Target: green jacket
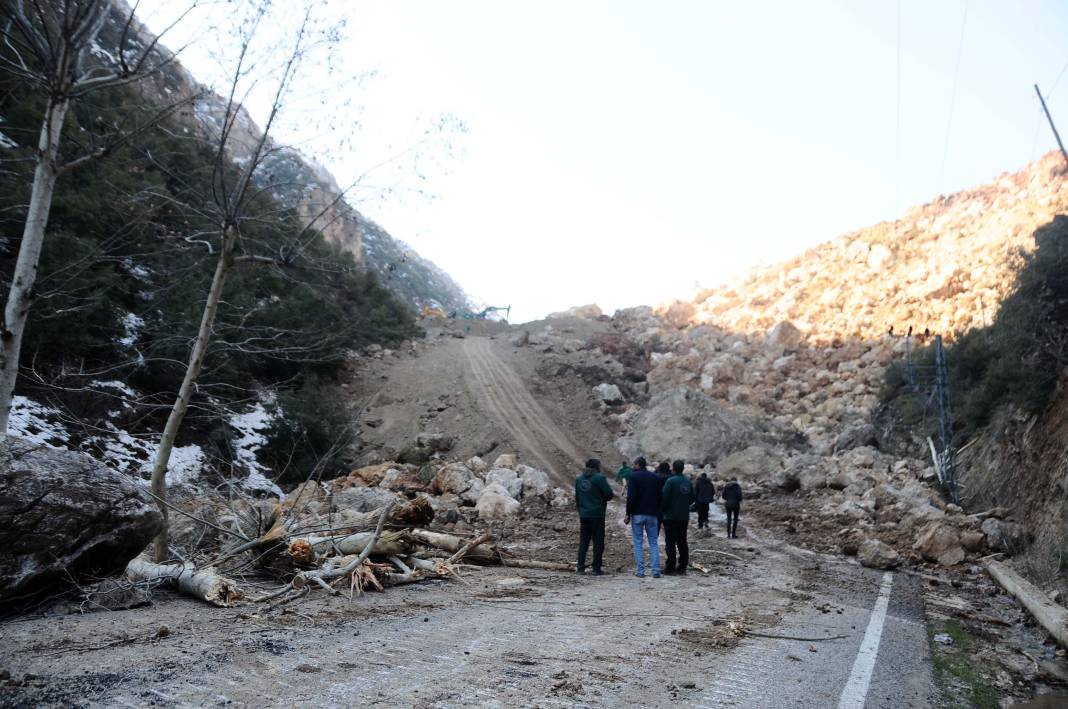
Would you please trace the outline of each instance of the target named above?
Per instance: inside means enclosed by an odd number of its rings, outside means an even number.
[[[604,518],[607,502],[613,498],[614,494],[605,478],[598,470],[587,469],[575,479],[575,499],[578,512],[580,518]]]
[[[664,520],[681,521],[689,521],[690,507],[694,500],[694,486],[686,476],[679,474],[674,474],[665,481],[662,493],[661,506]]]
[[[623,464],[616,473],[615,478],[616,482],[626,482],[630,477],[632,473],[632,469],[630,465],[626,464]]]

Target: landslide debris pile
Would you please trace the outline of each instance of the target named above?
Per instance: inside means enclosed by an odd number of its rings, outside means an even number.
[[[908,559],[951,565],[990,551],[1017,551],[1026,543],[1027,535],[1004,508],[969,517],[936,494],[937,477],[927,458],[892,453],[877,420],[886,368],[938,333],[952,341],[954,334],[988,323],[1013,285],[1022,254],[1034,248],[1032,233],[1068,206],[1060,155],[1050,154],[1017,173],[1004,175],[991,184],[940,199],[909,211],[901,219],[845,235],[784,263],[754,270],[741,283],[700,292],[693,301],[622,310],[609,320],[615,336],[576,342],[571,332],[582,329],[549,324],[512,341],[514,345],[534,347],[584,373],[618,437],[617,449],[627,460],[640,453],[657,460],[683,455],[698,465],[715,465],[714,479],[735,474],[755,492],[776,492],[765,504],[781,514],[782,528],[821,548],[858,553],[872,565],[891,566]],[[608,320],[595,309],[583,308],[560,314],[575,318]]]

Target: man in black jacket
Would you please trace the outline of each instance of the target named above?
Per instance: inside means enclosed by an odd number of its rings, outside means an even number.
[[[714,485],[706,473],[702,472],[696,482],[695,489],[695,494],[696,510],[698,514],[698,529],[706,528],[708,525],[709,506],[715,498],[715,490]]]
[[[742,498],[742,490],[736,478],[732,477],[728,483],[723,487],[722,496],[727,517],[727,522],[728,538],[737,538],[736,531]]]
[[[642,456],[635,460],[634,467],[629,480],[625,522],[632,526],[632,539],[636,568],[635,574],[640,578],[645,576],[643,545],[643,533],[647,539],[650,550],[650,562],[653,578],[660,578],[660,561],[657,537],[658,533],[662,484],[657,476],[646,468],[646,461]]]

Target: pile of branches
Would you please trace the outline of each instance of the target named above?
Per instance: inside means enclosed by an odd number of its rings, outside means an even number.
[[[382,591],[388,587],[434,579],[460,579],[463,566],[503,564],[524,568],[571,570],[569,565],[508,558],[488,532],[467,538],[427,529],[435,515],[428,497],[389,502],[377,510],[324,517],[308,493],[316,483],[305,483],[280,502],[271,503],[272,509],[258,520],[259,534],[252,538],[238,530],[241,525],[212,522],[176,507],[172,509],[230,542],[208,557],[201,552],[199,564],[184,558],[172,563],[155,564],[142,557],[129,562],[125,576],[132,582],[170,585],[181,593],[224,608],[246,601],[268,604],[268,611],[319,590],[335,595],[347,592],[350,598],[369,590]],[[246,589],[251,582],[261,586],[264,579],[274,588],[254,595]],[[245,511],[259,509],[254,503],[245,503]]]

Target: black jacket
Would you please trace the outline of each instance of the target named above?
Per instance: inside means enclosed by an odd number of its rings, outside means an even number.
[[[740,485],[736,482],[728,482],[724,487],[722,493],[722,497],[726,506],[735,508],[739,507],[742,499],[742,490]]]
[[[697,504],[709,504],[715,499],[715,489],[711,480],[706,477],[704,478],[698,478],[695,484],[695,500]]]
[[[660,510],[662,484],[657,476],[647,469],[635,469],[628,481],[628,492],[626,508],[626,515],[644,515],[659,516]]]

